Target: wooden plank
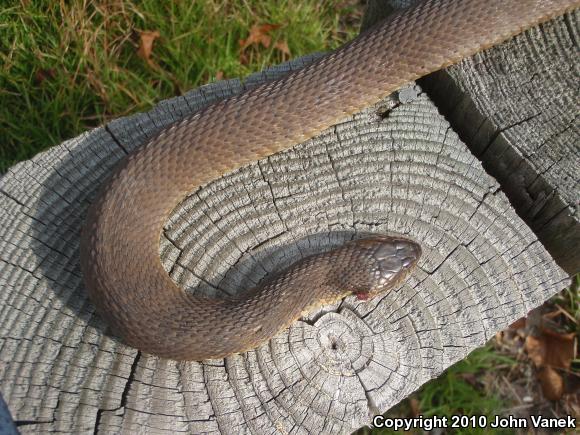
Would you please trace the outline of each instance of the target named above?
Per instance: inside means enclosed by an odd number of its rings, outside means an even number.
[[[78,238],[86,208],[114,164],[159,129],[217,99],[234,94],[247,86],[301,65],[302,59],[246,80],[220,82],[161,103],[149,113],[122,118],[66,142],[10,169],[0,182],[0,390],[23,433],[56,430],[68,433],[126,432],[251,433],[347,433],[369,422],[371,415],[385,411],[518,318],[561,289],[568,281],[524,222],[513,211],[496,181],[489,176],[421,89],[414,85],[347,119],[308,142],[235,171],[194,192],[172,213],[163,235],[159,256],[173,279],[187,290],[212,294],[235,293],[302,256],[333,246],[363,232],[399,233],[420,241],[425,254],[412,278],[383,298],[366,303],[351,298],[313,313],[256,350],[222,360],[199,363],[162,360],[126,347],[97,317],[83,287],[78,260]]]
[[[580,273],[580,133],[580,94],[578,83],[580,68],[578,49],[580,30],[580,11],[576,10],[559,18],[532,29],[493,49],[488,50],[421,81],[426,90],[476,156],[482,161],[486,170],[497,179],[517,212],[533,230],[555,259],[569,274]]]

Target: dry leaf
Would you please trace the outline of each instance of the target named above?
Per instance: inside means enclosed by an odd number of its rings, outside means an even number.
[[[522,317],[511,324],[509,326],[510,329],[522,329],[526,327],[526,317]]]
[[[525,343],[525,348],[529,357],[538,369],[537,377],[541,385],[544,396],[550,400],[559,400],[562,396],[565,389],[565,383],[562,377],[555,369],[570,369],[575,353],[575,333],[562,334],[548,329],[543,329],[539,337],[527,336]]]
[[[536,367],[540,367],[543,366],[546,358],[546,348],[545,341],[535,337],[531,336],[527,336],[525,343],[525,348],[529,357]]]
[[[260,44],[267,48],[271,45],[271,37],[268,35],[271,31],[280,27],[280,25],[274,24],[262,24],[260,25],[254,25],[251,27],[249,35],[247,39],[240,39],[239,43],[242,49],[244,49],[251,45],[258,45]]]
[[[216,82],[218,80],[222,80],[224,77],[224,72],[220,70],[221,71],[217,71],[215,77]]]
[[[562,397],[564,390],[564,383],[562,377],[553,369],[549,367],[544,367],[538,371],[537,376],[540,382],[544,396],[549,400],[558,400]]]
[[[562,334],[545,329],[539,337],[527,336],[525,346],[528,355],[536,367],[548,366],[558,368],[569,369],[575,353],[574,345],[575,333]]]
[[[154,42],[161,34],[157,31],[140,31],[139,34],[140,42],[139,40],[138,56],[145,60],[151,67],[156,67],[155,62],[151,58],[153,47]]]
[[[273,46],[282,53],[286,58],[290,58],[291,56],[291,54],[288,45],[286,41],[279,41]]]
[[[542,333],[548,345],[547,350],[548,348],[545,364],[555,368],[570,369],[572,360],[574,359],[575,351],[574,343],[576,334],[574,333],[563,334],[550,330],[546,330]]]

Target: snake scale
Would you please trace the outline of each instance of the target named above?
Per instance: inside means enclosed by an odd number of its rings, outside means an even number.
[[[305,258],[238,297],[226,299],[214,299],[186,293],[173,282],[161,265],[158,251],[161,231],[170,213],[189,192],[228,172],[306,140],[348,116],[376,102],[409,82],[505,40],[527,28],[577,7],[579,0],[429,0],[393,16],[325,57],[276,81],[267,83],[212,105],[172,125],[121,161],[104,184],[88,212],[81,239],[81,265],[86,286],[98,312],[127,344],[149,353],[172,359],[199,360],[222,357],[251,349],[267,340],[308,311],[353,293],[363,298],[385,292],[403,279],[412,269],[421,254],[419,245],[409,240],[378,235],[348,243],[332,251]]]

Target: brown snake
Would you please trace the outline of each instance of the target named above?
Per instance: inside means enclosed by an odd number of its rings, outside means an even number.
[[[81,266],[90,296],[98,311],[128,344],[144,351],[167,358],[197,360],[222,357],[256,347],[293,322],[305,312],[353,293],[372,296],[386,291],[408,274],[420,256],[420,247],[412,241],[379,236],[347,243],[333,251],[306,258],[237,298],[219,300],[187,294],[174,283],[161,265],[158,249],[161,231],[171,211],[191,191],[230,171],[304,141],[348,116],[376,102],[409,82],[505,40],[527,28],[577,7],[580,0],[438,0],[425,2],[395,15],[329,55],[279,80],[267,83],[226,100],[218,102],[172,125],[120,162],[102,188],[96,200],[89,210],[81,241]]]

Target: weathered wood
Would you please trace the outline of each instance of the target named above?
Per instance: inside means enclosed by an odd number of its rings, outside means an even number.
[[[430,76],[420,83],[425,88],[475,155],[482,161],[486,170],[497,179],[517,212],[533,230],[558,263],[571,274],[580,272],[580,154],[580,125],[578,121],[580,110],[580,96],[578,84],[580,69],[578,50],[580,11],[576,11],[532,29],[504,44],[465,60],[458,65]]]
[[[0,182],[0,388],[16,421],[25,421],[22,432],[57,431],[79,433],[113,432],[346,433],[369,422],[370,415],[386,410],[550,296],[565,286],[566,275],[557,267],[529,229],[514,213],[498,185],[484,170],[419,87],[411,87],[350,118],[312,140],[227,175],[192,194],[175,210],[167,225],[160,248],[161,259],[173,279],[189,291],[234,293],[303,255],[337,244],[361,232],[393,232],[417,239],[425,249],[419,270],[405,283],[384,298],[363,304],[352,297],[309,316],[256,350],[222,360],[202,363],[161,360],[126,346],[113,337],[86,297],[78,262],[78,238],[86,208],[114,164],[128,152],[164,126],[214,100],[240,91],[245,85],[233,79],[213,84],[161,103],[151,112],[120,119],[66,142],[10,169]],[[275,73],[254,76],[245,83],[255,83]]]

